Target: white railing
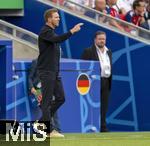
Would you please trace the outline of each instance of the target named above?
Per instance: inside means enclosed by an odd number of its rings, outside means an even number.
[[[16,41],[22,43],[20,44],[24,44],[38,51],[38,44],[37,46],[38,42],[37,44],[38,37],[37,35],[31,32],[16,26],[5,21],[1,20],[0,21],[0,35],[1,35],[8,38]]]
[[[141,41],[147,44],[150,44],[150,31],[134,25],[134,24],[129,23],[125,21],[115,18],[111,16],[95,10],[89,7],[84,6],[77,3],[73,2],[69,0],[64,0],[64,2],[62,3],[59,2],[62,0],[57,0],[54,2],[51,0],[36,0],[38,1],[51,6],[56,6],[54,7],[59,8],[67,12],[67,13],[71,13],[71,14],[86,20],[103,27],[111,30],[125,35],[131,38],[133,38],[137,40]],[[118,24],[124,29],[122,30],[114,26],[112,22],[114,22],[114,21]],[[86,13],[87,11],[93,15],[90,16],[86,14]]]

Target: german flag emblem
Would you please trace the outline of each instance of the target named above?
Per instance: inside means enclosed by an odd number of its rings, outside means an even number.
[[[84,73],[83,73],[79,75],[76,82],[76,86],[78,91],[81,95],[84,95],[88,93],[90,88],[90,80],[88,75]]]

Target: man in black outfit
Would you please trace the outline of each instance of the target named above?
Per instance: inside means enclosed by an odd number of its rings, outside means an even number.
[[[35,95],[37,98],[39,105],[40,107],[41,98],[42,100],[41,91],[41,82],[38,75],[37,70],[37,59],[34,59],[32,62],[30,69],[29,76],[28,74],[29,90],[29,94]],[[57,112],[56,112],[52,118],[51,116],[51,123],[53,131],[52,132],[54,136],[55,134],[55,137],[64,137],[64,135],[60,133],[61,131],[59,123],[59,120]],[[53,95],[53,100],[55,100],[55,98]]]
[[[82,59],[89,60],[93,60],[100,61],[101,73],[101,100],[101,132],[108,132],[108,130],[106,124],[106,114],[108,109],[108,105],[110,90],[111,90],[112,72],[112,54],[110,50],[105,46],[106,42],[106,36],[105,32],[99,31],[97,31],[95,35],[94,42],[93,46],[87,49],[85,49],[82,55]]]
[[[84,24],[80,23],[76,25],[68,32],[61,35],[57,35],[54,31],[55,28],[59,26],[60,17],[57,9],[50,9],[45,12],[44,16],[46,24],[43,26],[40,32],[38,40],[39,48],[39,54],[37,66],[38,66],[38,71],[42,86],[42,96],[41,107],[43,114],[42,119],[41,117],[41,122],[44,122],[48,129],[49,123],[50,123],[50,130],[46,132],[50,133],[50,137],[53,137],[52,131],[53,131],[50,121],[50,117],[54,115],[54,114],[58,109],[65,101],[64,92],[60,76],[59,77],[59,72],[60,50],[59,43],[60,43],[66,40],[81,29],[81,25],[83,25]],[[53,96],[55,96],[55,101],[52,100]]]

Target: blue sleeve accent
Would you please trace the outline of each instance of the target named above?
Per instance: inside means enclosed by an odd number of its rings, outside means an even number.
[[[132,22],[132,18],[130,14],[131,13],[127,13],[126,17],[125,15],[125,20],[128,22]]]
[[[110,14],[111,10],[110,8],[106,7],[107,14]]]

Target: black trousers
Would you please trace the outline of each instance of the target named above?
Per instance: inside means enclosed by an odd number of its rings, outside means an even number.
[[[51,132],[53,130],[52,127],[51,118],[59,108],[65,101],[65,99],[63,87],[61,80],[61,79],[58,74],[58,73],[50,71],[39,71],[39,75],[41,82],[42,88],[42,95],[41,108],[43,115],[40,121],[45,123],[46,124],[48,129],[47,132]],[[53,100],[53,96],[55,96],[55,100]],[[50,126],[50,130],[49,128]]]
[[[101,81],[101,129],[106,129],[107,128],[106,123],[106,112],[107,114],[109,100],[110,88],[109,78],[103,78],[102,76]]]

